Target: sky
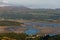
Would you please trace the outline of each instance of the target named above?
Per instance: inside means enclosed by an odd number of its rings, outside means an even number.
[[[23,5],[30,8],[60,8],[60,0],[0,0],[0,2],[2,2],[10,4]]]

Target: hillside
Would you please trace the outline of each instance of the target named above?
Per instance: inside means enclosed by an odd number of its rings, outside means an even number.
[[[21,26],[22,23],[17,22],[13,21],[3,20],[1,21],[0,22],[0,26]]]
[[[12,6],[6,6],[0,7],[0,19],[4,18],[5,19],[17,19],[30,20],[34,20],[32,19],[37,20],[44,20],[48,21],[49,19],[49,21],[56,20],[60,20],[60,9],[31,9],[27,7],[23,6],[19,6],[13,5],[14,6],[10,5]]]
[[[22,12],[14,11],[2,11],[4,12],[0,12],[0,19],[20,19],[31,20],[33,19],[37,20],[35,19],[40,20],[60,20],[60,12],[55,12],[57,11],[51,12],[45,11],[41,11],[37,12],[39,11],[35,12],[37,11],[33,12],[28,12],[20,11]]]

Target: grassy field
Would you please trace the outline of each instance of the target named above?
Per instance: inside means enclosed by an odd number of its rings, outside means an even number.
[[[14,21],[2,20],[0,22],[0,26],[20,26],[22,24],[24,24],[19,22]]]

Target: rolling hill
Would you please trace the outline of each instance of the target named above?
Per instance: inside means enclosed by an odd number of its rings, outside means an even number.
[[[0,3],[0,18],[9,19],[20,19],[33,20],[31,19],[40,20],[60,20],[60,9],[31,9],[27,7],[26,7],[23,5],[17,5],[4,3]],[[4,6],[1,6],[2,5]]]

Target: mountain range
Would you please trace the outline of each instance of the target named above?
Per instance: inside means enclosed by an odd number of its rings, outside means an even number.
[[[22,5],[18,5],[5,3],[0,2],[0,8],[1,12],[3,10],[8,10],[6,11],[11,10],[29,10],[31,9]]]
[[[0,3],[0,10],[26,10],[24,11],[29,10],[31,10],[31,8],[29,8],[23,5],[12,4],[1,2]],[[41,9],[32,9],[35,10],[54,10],[52,9],[47,9],[41,8],[43,9],[39,8]],[[55,9],[58,10],[60,10],[60,8]]]

